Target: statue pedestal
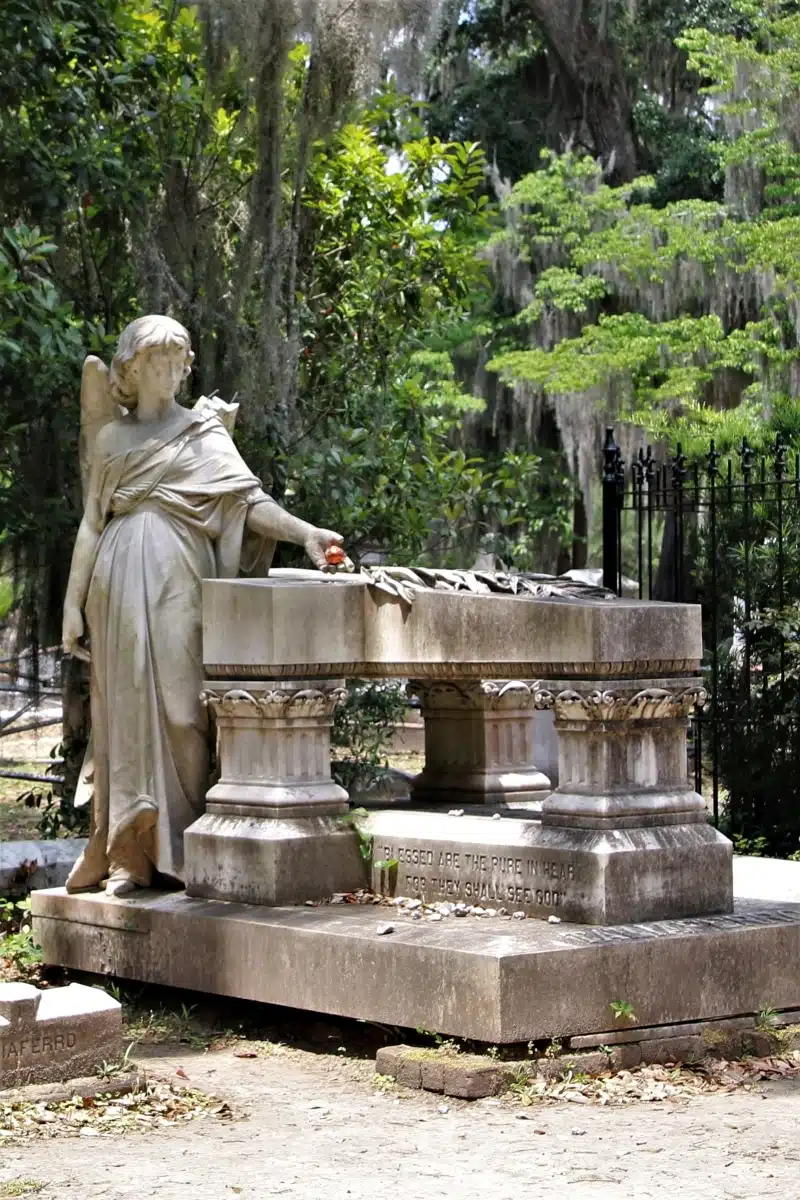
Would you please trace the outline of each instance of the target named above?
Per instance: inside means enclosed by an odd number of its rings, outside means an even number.
[[[218,683],[207,683],[203,698],[216,716],[221,779],[208,791],[206,812],[184,832],[186,891],[191,896],[268,905],[293,904],[364,886],[365,870],[355,830],[343,818],[348,812],[348,793],[332,780],[330,768],[330,728],[335,705],[344,698],[343,685],[337,681],[315,682],[295,681],[243,683],[233,687]]]
[[[535,713],[541,707],[535,686],[520,680],[495,681],[462,679],[451,681],[412,681],[408,689],[420,697],[425,731],[425,766],[412,785],[412,802],[461,806],[465,803],[503,804],[512,801],[541,800],[551,789],[550,779],[534,765]]]

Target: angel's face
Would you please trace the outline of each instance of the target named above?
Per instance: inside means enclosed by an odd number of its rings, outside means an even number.
[[[133,372],[139,396],[154,400],[172,400],[178,391],[184,375],[186,360],[186,353],[181,347],[173,346],[153,347],[138,354],[133,365]]]

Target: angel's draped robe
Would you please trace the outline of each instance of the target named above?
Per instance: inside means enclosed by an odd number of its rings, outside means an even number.
[[[68,891],[94,886],[115,869],[122,868],[142,887],[150,884],[153,870],[180,880],[183,872],[183,831],[202,813],[209,772],[208,723],[202,703],[201,581],[208,577],[231,578],[239,572],[248,510],[255,503],[275,503],[264,494],[217,417],[192,413],[190,426],[171,437],[149,439],[136,449],[108,458],[97,474],[96,495],[102,526],[85,608],[91,644],[91,704],[94,775],[92,825],[89,844],[67,881]],[[261,543],[255,556],[265,565],[274,544]]]

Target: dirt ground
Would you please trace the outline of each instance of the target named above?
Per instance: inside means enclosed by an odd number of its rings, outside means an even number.
[[[734,1198],[796,1200],[800,1195],[800,1149],[797,1138],[800,1080],[761,1084],[756,1090],[614,1109],[564,1103],[523,1108],[513,1098],[463,1102],[431,1094],[376,1087],[371,1062],[281,1048],[264,1057],[236,1058],[236,1046],[208,1053],[183,1046],[142,1046],[138,1055],[151,1073],[169,1079],[188,1077],[189,1084],[228,1100],[236,1117],[226,1124],[204,1117],[181,1127],[117,1136],[58,1138],[0,1146],[0,1196],[37,1194],[42,1200],[113,1198],[117,1200],[258,1199],[283,1196],[307,1200],[514,1200],[539,1194],[564,1196],[572,1200],[637,1200],[677,1196],[682,1200]]]

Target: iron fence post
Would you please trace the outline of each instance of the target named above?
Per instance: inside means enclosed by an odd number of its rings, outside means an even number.
[[[619,473],[620,451],[614,437],[613,427],[607,427],[603,448],[602,517],[603,557],[603,587],[618,593],[621,567],[619,549],[620,502]]]

